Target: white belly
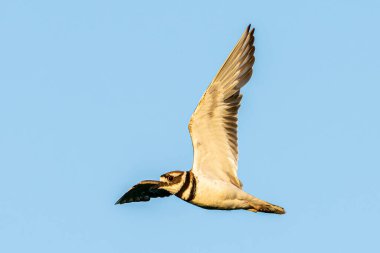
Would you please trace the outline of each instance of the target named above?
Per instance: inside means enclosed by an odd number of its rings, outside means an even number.
[[[226,210],[241,209],[246,209],[251,206],[247,202],[252,196],[238,188],[234,185],[230,183],[219,180],[203,177],[201,178],[197,178],[196,194],[194,199],[190,202],[193,204],[204,208],[213,209],[222,209]]]

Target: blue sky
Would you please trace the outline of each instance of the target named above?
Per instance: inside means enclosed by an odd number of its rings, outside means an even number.
[[[161,1],[0,1],[0,226],[0,252],[296,252],[379,252],[380,174],[380,48],[380,5],[378,1],[190,1],[186,3]],[[256,28],[256,60],[252,81],[243,89],[244,97],[239,116],[239,174],[245,190],[268,201],[285,207],[288,213],[283,216],[259,214],[243,211],[209,211],[193,206],[174,197],[114,207],[114,202],[134,184],[143,179],[156,179],[163,173],[174,169],[189,170],[192,163],[192,147],[186,125],[202,94],[249,22]]]

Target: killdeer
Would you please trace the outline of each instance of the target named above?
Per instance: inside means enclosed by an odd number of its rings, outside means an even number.
[[[252,68],[255,60],[254,53],[254,30],[249,25],[203,95],[190,120],[188,127],[192,140],[194,155],[192,169],[188,171],[173,171],[163,174],[159,181],[149,180],[143,181],[134,186],[115,203],[122,204],[131,202],[148,201],[152,198],[163,197],[174,195],[190,203],[203,208],[210,209],[229,210],[242,209],[254,212],[260,212],[284,214],[285,210],[281,207],[271,204],[243,191],[242,184],[237,175],[238,163],[237,122],[238,111],[242,97],[240,90],[249,80],[252,75]]]

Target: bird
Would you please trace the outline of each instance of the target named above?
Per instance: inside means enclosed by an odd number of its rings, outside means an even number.
[[[285,214],[284,208],[262,200],[244,191],[243,186],[237,175],[238,163],[238,144],[237,131],[238,111],[242,98],[241,89],[251,78],[255,60],[254,29],[249,24],[222,66],[213,79],[204,93],[190,119],[188,126],[192,141],[193,149],[193,161],[192,168],[188,171],[181,171],[177,170],[168,172],[160,176],[159,180],[145,180],[135,185],[114,204],[123,204],[133,202],[148,201],[152,198],[167,197],[173,195],[187,202],[205,209],[228,210],[244,210],[255,212]]]

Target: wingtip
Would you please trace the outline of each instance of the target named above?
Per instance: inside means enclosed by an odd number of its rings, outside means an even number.
[[[246,32],[252,34],[254,33],[255,29],[253,26],[251,30],[251,25],[250,23],[247,27]]]
[[[124,200],[123,197],[125,196],[122,197],[116,201],[117,202],[113,205],[120,205],[126,203],[122,200]]]

